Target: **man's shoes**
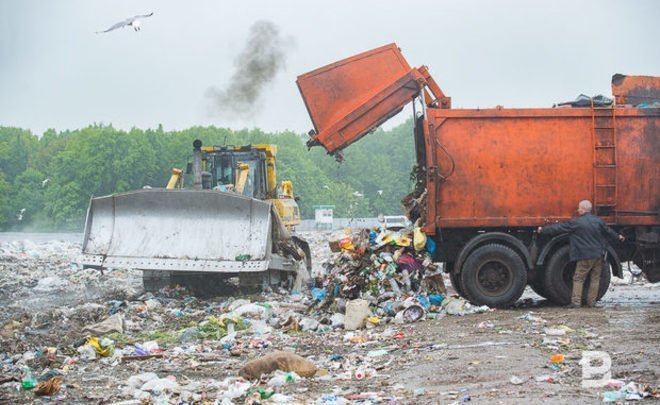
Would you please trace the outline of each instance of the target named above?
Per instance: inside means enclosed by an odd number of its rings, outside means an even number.
[[[566,308],[571,309],[580,308],[580,306],[576,304],[570,303],[572,304],[567,305]]]

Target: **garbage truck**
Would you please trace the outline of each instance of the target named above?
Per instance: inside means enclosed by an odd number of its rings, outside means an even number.
[[[612,276],[623,277],[622,263],[631,262],[638,266],[652,283],[660,280],[660,106],[660,77],[614,75],[612,82],[614,100],[608,104],[589,99],[584,108],[569,104],[556,108],[502,108],[456,109],[425,67],[411,68],[396,44],[389,44],[316,69],[297,78],[297,84],[314,127],[309,133],[308,147],[321,146],[338,159],[342,159],[342,150],[371,132],[409,103],[413,103],[414,127],[411,132],[416,154],[416,163],[413,169],[414,191],[401,200],[412,222],[420,220],[424,231],[437,245],[433,260],[443,263],[456,291],[474,303],[505,308],[518,300],[527,285],[539,294],[558,304],[569,304],[575,263],[570,261],[567,235],[545,237],[534,232],[538,226],[572,219],[579,201],[587,199],[592,201],[595,213],[626,238],[624,243],[608,242],[605,254],[607,271],[602,271],[598,300],[606,293]]]
[[[276,145],[203,146],[201,140],[194,140],[191,160],[186,169],[191,187],[186,187],[186,175],[182,169],[173,168],[171,178],[166,188],[148,188],[91,198],[87,213],[80,262],[85,268],[130,268],[142,270],[145,290],[151,291],[175,284],[184,285],[196,292],[213,293],[232,286],[228,281],[238,279],[239,287],[250,289],[279,285],[292,288],[308,279],[311,268],[311,256],[308,243],[293,231],[300,222],[300,213],[291,181],[284,181],[278,186],[276,178],[276,159],[277,149]]]

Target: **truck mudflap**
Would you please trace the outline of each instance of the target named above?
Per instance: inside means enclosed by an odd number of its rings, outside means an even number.
[[[273,213],[270,203],[235,194],[211,190],[187,190],[144,189],[95,198],[90,201],[87,215],[80,261],[83,266],[98,268],[132,268],[144,270],[156,270],[229,273],[260,272],[271,268]]]

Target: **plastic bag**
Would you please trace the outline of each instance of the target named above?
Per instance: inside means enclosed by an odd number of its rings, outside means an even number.
[[[427,242],[427,238],[426,236],[422,231],[420,227],[415,227],[413,231],[413,244],[416,251],[422,251],[425,247]]]

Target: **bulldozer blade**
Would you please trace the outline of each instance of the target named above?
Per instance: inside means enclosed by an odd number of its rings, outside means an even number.
[[[107,268],[132,268],[144,270],[153,270],[236,273],[266,271],[270,266],[272,243],[271,238],[272,222],[271,203],[231,193],[209,190],[142,189],[134,191],[95,198],[90,201],[85,226],[81,262],[84,267]]]

